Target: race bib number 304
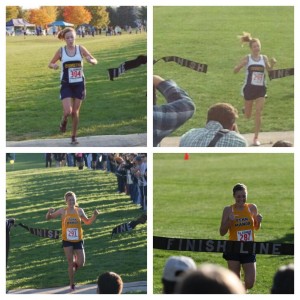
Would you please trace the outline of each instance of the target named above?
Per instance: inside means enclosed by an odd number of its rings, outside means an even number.
[[[82,82],[83,79],[82,74],[82,68],[69,68],[68,71],[69,79],[69,83],[75,83]]]
[[[238,231],[237,233],[237,237],[238,241],[253,241],[253,237],[252,230],[244,230],[242,231]]]
[[[73,241],[71,240],[77,240],[79,239],[78,232],[78,228],[67,228],[67,240]]]
[[[252,73],[251,84],[254,85],[259,86],[263,86],[264,84],[264,73],[260,72],[254,72]]]

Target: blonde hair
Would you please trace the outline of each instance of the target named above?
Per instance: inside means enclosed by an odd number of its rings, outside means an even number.
[[[253,43],[257,42],[257,43],[261,44],[259,39],[257,38],[253,38],[250,33],[246,32],[243,32],[243,35],[237,37],[239,38],[241,43],[242,43],[242,45],[245,43],[249,43],[249,47],[251,48]]]
[[[63,40],[64,40],[66,33],[70,32],[74,32],[75,36],[76,34],[76,32],[74,28],[70,27],[65,27],[63,30],[59,31],[58,35],[58,39]]]
[[[74,198],[75,202],[75,206],[78,206],[76,194],[74,192],[70,191],[69,191],[65,193],[64,197],[65,201],[67,201],[67,197],[70,196],[72,196]]]

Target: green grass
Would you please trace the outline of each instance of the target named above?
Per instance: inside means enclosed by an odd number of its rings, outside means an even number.
[[[153,195],[154,223],[153,233],[158,236],[208,239],[223,239],[219,234],[219,229],[223,208],[228,205],[234,203],[232,196],[232,187],[239,182],[245,183],[248,188],[248,202],[256,204],[259,212],[264,216],[261,230],[256,233],[256,241],[275,241],[287,243],[294,243],[294,161],[293,154],[190,154],[190,160],[183,160],[184,154],[154,154]],[[273,276],[279,266],[293,262],[293,256],[257,255],[257,281],[254,287],[250,292],[254,294],[268,294],[272,283]],[[199,264],[207,262],[228,266],[220,253],[203,253],[154,250],[153,262],[154,266],[154,293],[162,293],[161,277],[164,265],[167,258],[171,255],[185,255],[190,256]],[[228,235],[223,238],[228,240]]]
[[[44,161],[43,154],[17,154],[14,168],[7,162],[7,188],[6,216],[16,218],[17,223],[21,222],[31,227],[61,230],[61,222],[59,218],[54,220],[46,221],[44,216],[50,207],[59,208],[65,205],[63,198],[65,191],[72,190],[76,193],[79,204],[90,218],[96,207],[101,211],[95,223],[89,226],[83,225],[86,256],[86,265],[76,273],[75,279],[78,284],[84,284],[95,283],[98,275],[106,271],[113,271],[119,273],[125,282],[143,281],[147,279],[147,249],[146,244],[147,238],[146,225],[138,225],[132,234],[124,234],[111,240],[111,231],[115,226],[132,220],[140,216],[141,212],[126,195],[115,194],[117,189],[116,178],[113,174],[107,174],[102,171],[90,171],[86,169],[81,171],[74,167],[50,168],[44,168]],[[68,286],[67,263],[61,245],[61,241],[41,238],[35,236],[18,226],[11,229],[11,247],[8,264],[10,267],[6,276],[7,289],[42,288]]]
[[[137,55],[146,54],[146,33],[138,34],[107,37],[103,36],[87,37],[83,39],[78,38],[77,43],[86,47],[98,60],[98,65],[92,66],[84,61],[84,70],[86,78],[87,97],[81,108],[78,136],[117,134],[145,133],[147,128],[146,115],[146,64],[130,71],[113,81],[108,80],[107,69],[117,67],[124,61],[136,58]],[[28,36],[25,40],[20,36],[6,38],[6,61],[7,65],[6,80],[6,132],[8,141],[44,138],[57,138],[62,136],[58,131],[58,127],[62,114],[62,106],[59,97],[59,82],[60,70],[54,71],[47,67],[54,54],[64,43],[51,36]],[[64,136],[69,135],[70,127]]]
[[[241,115],[241,110],[244,101],[240,94],[245,75],[243,70],[237,74],[233,74],[233,68],[249,51],[248,44],[242,48],[237,37],[245,31],[260,39],[262,44],[262,53],[266,55],[277,59],[276,69],[294,67],[294,7],[225,7],[171,7],[154,7],[154,58],[158,59],[164,56],[173,55],[208,64],[208,72],[204,74],[170,63],[159,62],[154,65],[154,73],[166,79],[173,79],[190,94],[196,105],[197,109],[194,117],[176,131],[174,135],[178,136],[192,128],[205,127],[207,110],[212,105],[218,102],[229,102],[238,109]],[[263,113],[262,131],[281,131],[294,130],[294,76],[268,81],[268,96]],[[253,132],[254,124],[253,120],[247,121],[242,115],[238,121],[240,133],[248,133]],[[162,96],[158,102],[163,103]]]

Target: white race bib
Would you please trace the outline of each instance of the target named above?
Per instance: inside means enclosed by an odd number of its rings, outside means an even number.
[[[83,80],[82,72],[82,68],[80,67],[76,68],[69,68],[68,71],[69,79],[69,83],[73,83],[82,82]]]
[[[254,72],[252,73],[251,84],[254,85],[259,86],[263,86],[264,84],[264,73],[260,72]]]
[[[237,240],[240,241],[253,241],[253,237],[252,230],[245,230],[241,231],[238,231],[237,234]]]
[[[73,241],[71,240],[77,240],[79,239],[78,232],[78,228],[67,228],[67,232],[66,230],[67,236],[67,240]]]

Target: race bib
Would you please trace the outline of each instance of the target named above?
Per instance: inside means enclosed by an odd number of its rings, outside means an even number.
[[[264,84],[264,73],[260,72],[254,72],[252,73],[251,84],[254,85],[259,86],[263,86]]]
[[[252,230],[244,230],[242,231],[238,231],[237,234],[237,240],[240,241],[253,241],[253,239]]]
[[[78,232],[78,228],[67,228],[67,240],[73,241],[71,240],[77,240],[79,239]]]
[[[82,68],[80,67],[76,68],[69,68],[68,71],[69,83],[75,83],[82,82],[83,80],[82,72]]]

